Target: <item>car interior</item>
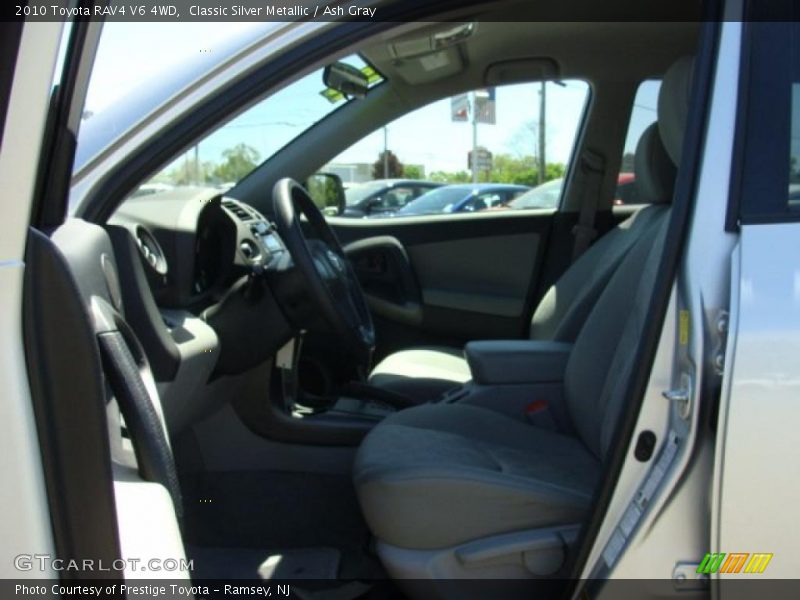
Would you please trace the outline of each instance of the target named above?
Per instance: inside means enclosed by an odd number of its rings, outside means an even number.
[[[322,587],[362,581],[339,597],[432,597],[425,580],[496,578],[532,580],[525,594],[535,594],[540,581],[566,578],[604,475],[631,380],[664,247],[669,241],[675,183],[680,171],[700,23],[543,22],[528,4],[507,2],[474,8],[456,22],[398,23],[305,67],[307,73],[355,52],[385,80],[322,119],[225,192],[199,186],[137,197],[130,188],[104,220],[71,218],[51,235],[35,237],[28,250],[51,280],[30,310],[31,328],[52,325],[75,358],[72,387],[84,383],[103,401],[93,421],[107,424],[110,468],[117,487],[141,479],[162,484],[176,512],[173,525],[156,510],[146,536],[173,538],[195,562],[194,579],[307,579]],[[420,106],[470,89],[541,80],[585,80],[590,92],[558,208],[353,220],[321,213],[302,183],[360,138]],[[661,80],[656,116],[640,137],[635,154],[636,205],[613,206],[635,91],[644,80]],[[71,318],[56,326],[43,297],[59,300]]]

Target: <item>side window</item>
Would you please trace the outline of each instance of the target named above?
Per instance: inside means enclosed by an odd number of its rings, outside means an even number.
[[[559,194],[552,206],[537,206],[535,201],[515,206],[511,200],[522,193],[563,178],[568,166],[588,95],[588,84],[577,80],[520,84],[477,90],[440,100],[403,116],[359,141],[319,170],[341,174],[346,189],[347,205],[343,216],[383,218],[479,212],[485,210],[509,210],[521,208],[551,208],[557,204]],[[365,191],[382,187],[388,191],[381,192],[381,204],[363,202]]]
[[[396,187],[387,193],[384,199],[384,207],[390,210],[394,210],[403,207],[409,200],[413,198],[414,194],[412,189],[408,187]]]
[[[410,187],[412,194],[408,200],[414,199],[436,188],[435,187],[424,185],[414,185]]]
[[[489,193],[491,194],[486,194],[480,197],[482,204],[481,210],[488,208],[492,208],[501,206],[504,202],[505,198],[507,198],[507,194],[503,193]]]
[[[657,100],[661,82],[657,80],[646,80],[639,85],[633,103],[617,184],[614,200],[614,205],[624,205],[641,204],[635,179],[634,167],[636,146],[643,132],[653,123],[657,120]]]
[[[491,207],[497,206],[501,204],[501,197],[499,193],[491,192],[479,194],[469,199],[462,209],[468,212],[476,212],[484,210]]]

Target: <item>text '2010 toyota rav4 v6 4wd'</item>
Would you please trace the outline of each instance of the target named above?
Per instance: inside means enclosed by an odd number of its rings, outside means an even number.
[[[500,0],[484,2],[363,2],[357,20],[323,14],[292,20],[206,18],[178,4],[173,15],[129,14],[67,21],[29,2],[3,23],[0,174],[4,189],[0,244],[2,407],[0,452],[3,582],[22,594],[362,597],[648,597],[746,594],[799,575],[795,561],[798,445],[792,442],[798,416],[798,187],[800,183],[800,28],[787,7],[735,0],[648,9],[623,0],[603,5]],[[380,209],[352,219],[346,196],[388,180]],[[542,187],[556,195],[545,205],[515,203],[497,191]],[[620,180],[636,190],[622,205],[615,201]],[[410,202],[433,205],[434,211],[393,210]],[[468,203],[455,209],[453,189]]]

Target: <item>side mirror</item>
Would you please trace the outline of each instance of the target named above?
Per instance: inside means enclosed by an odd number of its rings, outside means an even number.
[[[336,216],[343,213],[346,203],[344,188],[341,178],[337,175],[332,173],[317,173],[308,178],[305,186],[311,198],[323,214],[327,216]]]
[[[326,66],[323,72],[323,81],[326,86],[339,92],[347,96],[361,98],[365,96],[369,87],[369,81],[367,75],[357,68],[342,62],[337,62],[330,65]]]

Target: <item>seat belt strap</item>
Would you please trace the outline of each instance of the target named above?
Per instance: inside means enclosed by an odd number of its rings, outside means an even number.
[[[141,374],[136,360],[128,347],[123,335],[117,330],[98,334],[98,342],[105,376],[117,402],[130,434],[138,465],[139,472],[143,479],[162,484],[171,496],[179,525],[182,521],[183,507],[179,483],[174,460],[167,436]]]
[[[583,254],[595,238],[597,234],[595,223],[596,212],[602,184],[605,172],[605,160],[603,156],[591,150],[587,149],[582,155],[579,165],[581,176],[583,195],[577,225],[573,228],[574,242],[572,259],[573,263]]]

